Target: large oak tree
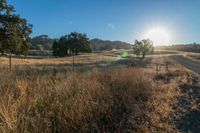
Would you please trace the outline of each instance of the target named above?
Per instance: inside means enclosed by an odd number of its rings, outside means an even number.
[[[71,33],[62,37],[57,41],[56,40],[53,44],[52,50],[53,48],[53,54],[54,56],[58,56],[62,57],[66,55],[68,55],[68,56],[72,53],[76,55],[80,52],[91,52],[90,43],[89,39],[86,34],[85,34],[74,32]]]
[[[32,30],[32,25],[28,24],[26,20],[26,19],[21,18],[20,16],[15,14],[15,10],[13,6],[9,5],[6,0],[0,0],[0,50],[1,54],[7,53],[8,55],[9,53],[10,71],[11,69],[11,54],[25,54],[28,50],[28,43],[29,35],[31,34]]]
[[[133,48],[134,52],[137,56],[142,55],[142,58],[146,58],[144,57],[148,54],[152,54],[154,52],[154,48],[153,43],[151,40],[147,39],[144,39],[140,41],[136,40],[133,46]]]
[[[28,43],[29,36],[32,30],[32,25],[28,24],[26,19],[21,18],[20,16],[15,14],[15,12],[14,7],[8,4],[6,0],[0,0],[0,51],[2,54],[6,53],[19,54],[25,54],[23,53],[27,52],[28,48],[27,41]]]

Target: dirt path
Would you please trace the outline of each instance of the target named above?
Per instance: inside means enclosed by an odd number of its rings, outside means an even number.
[[[184,57],[180,55],[175,55],[177,56],[171,56],[171,58],[172,58],[180,64],[194,72],[200,74],[200,62],[196,61],[193,60],[186,57]]]
[[[181,92],[182,94],[180,98],[179,96],[179,101],[174,107],[175,112],[174,115],[174,122],[176,127],[180,132],[189,133],[199,133],[200,131],[200,83],[200,75],[199,77],[200,71],[200,62],[192,60],[192,59],[179,55],[175,55],[170,57],[172,58],[180,64],[194,72],[191,77],[192,77],[192,85],[186,85],[180,86]]]

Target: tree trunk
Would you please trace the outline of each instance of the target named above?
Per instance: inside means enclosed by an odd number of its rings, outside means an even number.
[[[1,51],[1,55],[3,56],[4,55],[4,51]]]
[[[72,61],[73,73],[75,70],[75,64],[74,55],[73,58],[73,63]]]
[[[75,54],[78,55],[78,51],[76,51]]]
[[[143,60],[145,57],[145,53],[143,53],[142,56]]]
[[[11,65],[11,51],[9,54],[9,68],[11,72],[12,63]]]

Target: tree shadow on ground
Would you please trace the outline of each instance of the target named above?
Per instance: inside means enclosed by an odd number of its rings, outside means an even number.
[[[199,133],[200,131],[200,114],[199,110],[189,110],[189,111],[185,113],[183,117],[181,119],[177,126],[178,129],[183,132]]]
[[[191,86],[183,85],[185,86],[181,86],[181,91],[184,95],[179,99],[179,104],[175,107],[176,109],[176,116],[175,124],[178,130],[182,132],[199,133],[200,131],[200,105],[199,107],[200,99],[200,92],[198,95],[197,90],[200,90],[200,87]]]

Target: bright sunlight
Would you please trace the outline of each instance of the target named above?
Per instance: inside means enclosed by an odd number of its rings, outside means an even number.
[[[170,38],[168,33],[165,29],[161,28],[154,28],[150,30],[145,34],[144,38],[147,38],[153,41],[154,45],[158,46],[159,44],[159,46],[162,45],[168,45],[170,41]]]

